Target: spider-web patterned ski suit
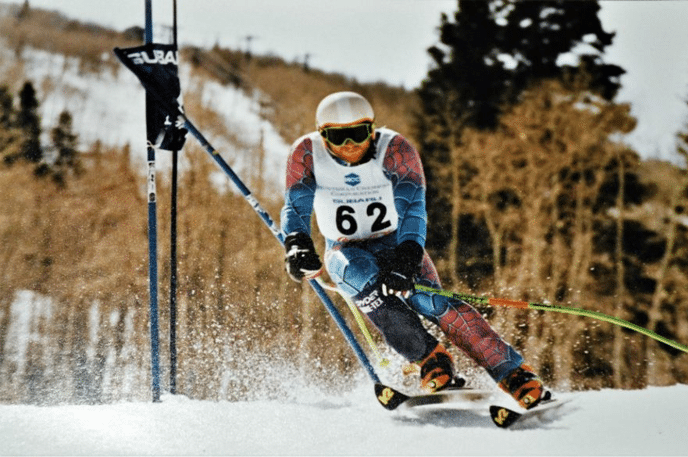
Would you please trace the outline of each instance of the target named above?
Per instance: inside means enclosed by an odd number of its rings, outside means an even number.
[[[295,142],[287,163],[285,202],[281,212],[281,226],[283,233],[302,232],[310,235],[311,215],[314,211],[318,227],[326,240],[325,266],[331,278],[340,289],[351,298],[381,332],[390,346],[411,362],[419,362],[430,354],[438,341],[424,329],[418,314],[437,324],[453,343],[487,371],[497,383],[522,363],[523,358],[497,334],[477,311],[465,302],[433,293],[416,292],[405,301],[395,296],[382,296],[378,282],[378,258],[406,240],[412,240],[424,247],[427,230],[427,217],[425,203],[425,178],[419,154],[401,134],[385,128],[378,128],[370,148],[360,163],[351,165],[330,155],[317,131],[306,135]],[[423,257],[421,273],[415,282],[434,288],[441,288],[436,268],[426,251]]]

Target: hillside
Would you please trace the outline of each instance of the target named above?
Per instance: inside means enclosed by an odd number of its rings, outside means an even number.
[[[143,92],[137,80],[111,54],[115,46],[137,45],[123,34],[37,10],[19,19],[11,14],[2,18],[3,38],[0,42],[1,81],[15,94],[27,80],[36,85],[45,144],[62,110],[72,113],[84,173],[72,176],[62,189],[47,179],[35,180],[33,165],[21,163],[0,169],[4,191],[0,232],[13,243],[4,244],[0,320],[1,371],[9,381],[0,388],[0,401],[41,403],[106,401],[117,398],[146,398],[148,394],[147,324],[147,236],[144,186],[145,156]],[[340,372],[356,363],[342,341],[324,352],[325,342],[340,336],[322,307],[288,280],[282,269],[282,250],[243,199],[230,192],[231,184],[193,140],[188,141],[181,162],[179,209],[179,306],[181,390],[198,397],[235,398],[245,389],[243,379],[233,371],[248,369],[247,360],[262,361],[265,351],[272,351],[276,362],[321,372],[323,383],[338,377],[344,385],[351,381]],[[312,127],[305,124],[293,127],[291,120],[310,118],[320,96],[312,91],[318,85],[320,93],[345,88],[366,89],[339,75],[308,72],[305,82],[289,85],[289,76],[296,79],[303,70],[277,59],[257,57],[237,71],[241,78],[232,85],[208,63],[220,50],[183,49],[181,75],[185,107],[190,116],[274,216],[279,214],[284,161],[290,142]],[[160,295],[165,298],[169,269],[163,261],[169,254],[169,220],[169,155],[160,152],[158,160]],[[161,303],[161,328],[169,326],[166,305]],[[245,75],[266,81],[265,91]],[[311,367],[311,355],[319,353],[324,357]],[[237,53],[224,51],[229,66]],[[314,106],[298,102],[301,92]],[[168,357],[163,330],[162,358]],[[74,42],[89,42],[89,47],[73,46]],[[81,378],[82,388],[76,388],[74,376]],[[223,361],[217,359],[221,353],[232,354]],[[206,380],[219,374],[224,380]]]
[[[0,85],[14,96],[28,80],[36,87],[46,149],[50,151],[50,134],[63,110],[71,113],[78,140],[80,168],[69,171],[63,181],[51,180],[33,164],[21,161],[0,167],[0,372],[0,403],[98,403],[149,398],[147,238],[144,148],[144,93],[137,81],[113,56],[112,48],[139,44],[131,36],[35,9],[20,18],[14,12],[0,18]],[[179,391],[193,399],[250,400],[281,398],[287,390],[278,378],[311,379],[318,388],[352,389],[356,386],[357,361],[315,295],[290,281],[283,271],[283,253],[278,243],[192,138],[182,152],[179,203]],[[367,96],[375,106],[379,122],[413,137],[416,94],[382,84],[361,84],[343,75],[328,74],[269,56],[247,56],[233,49],[182,49],[181,79],[186,112],[248,185],[276,220],[279,213],[284,162],[291,141],[312,129],[313,112],[321,97],[335,90],[356,90]],[[632,284],[619,310],[614,288],[617,267],[610,250],[592,261],[584,255],[577,267],[590,264],[576,305],[613,314],[653,328],[685,344],[688,340],[685,259],[687,233],[678,191],[686,172],[668,163],[639,161],[636,152],[624,150],[629,159],[629,177],[642,183],[643,204],[628,204],[623,215],[630,231],[625,267]],[[484,310],[495,327],[527,353],[554,386],[564,391],[608,387],[632,388],[688,382],[687,354],[674,354],[653,341],[593,321],[509,310]],[[169,155],[159,152],[158,192],[160,285],[163,371],[167,373],[169,313],[167,306],[169,274]],[[527,285],[544,282],[550,290],[549,278],[528,278],[524,270],[502,265],[504,278],[519,278],[500,291],[488,274],[473,293],[488,294],[498,291],[545,301],[557,298]],[[612,245],[617,234],[613,210],[575,221],[588,229],[578,246]],[[551,233],[532,243],[563,264],[573,257],[564,242],[554,256],[546,249]],[[383,373],[404,386],[416,383],[394,371],[402,362],[391,354],[392,365]],[[458,353],[461,372],[482,384],[486,379]],[[530,222],[521,210],[506,213],[508,224]],[[446,252],[436,252],[443,274],[451,271]],[[610,357],[615,342],[621,342],[622,364]],[[486,214],[483,206],[463,219],[477,221]],[[463,240],[462,251],[476,252],[482,247]],[[485,182],[487,191],[499,190],[500,180]],[[624,371],[620,381],[611,376],[620,365]],[[484,158],[481,142],[472,153]],[[506,171],[498,166],[488,172],[495,176]],[[534,250],[521,257],[539,260]],[[257,376],[264,381],[257,388],[253,382]],[[486,228],[472,228],[484,236]]]

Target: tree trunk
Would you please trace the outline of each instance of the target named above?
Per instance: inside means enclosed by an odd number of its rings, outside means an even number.
[[[674,211],[683,190],[685,186],[677,186],[671,198],[669,220],[668,225],[666,247],[665,253],[660,263],[656,278],[657,284],[653,295],[650,309],[648,315],[648,319],[647,328],[656,332],[656,326],[662,320],[661,309],[662,302],[666,295],[665,286],[665,282],[669,265],[673,255],[677,232],[677,216]],[[659,371],[657,365],[659,361],[654,352],[657,346],[653,344],[646,345],[647,377],[647,384],[650,385],[660,383],[659,376]]]
[[[462,202],[461,196],[460,169],[460,156],[459,149],[452,140],[451,147],[451,175],[452,183],[451,214],[451,236],[449,246],[450,279],[453,287],[459,284],[459,279],[457,271],[459,264],[459,257],[458,252],[460,240],[459,239],[459,231]]]
[[[623,259],[624,254],[623,245],[623,228],[625,212],[624,207],[625,177],[625,171],[623,159],[618,153],[618,178],[619,186],[616,204],[617,212],[615,257],[616,261],[616,294],[615,317],[621,318],[624,312],[625,290],[624,278],[625,274]],[[625,363],[624,346],[624,336],[620,326],[614,326],[613,360],[614,384],[615,388],[623,388],[626,384],[624,381]]]

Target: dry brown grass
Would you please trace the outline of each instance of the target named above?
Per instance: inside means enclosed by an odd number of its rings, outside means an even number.
[[[357,92],[368,98],[375,110],[377,125],[392,128],[407,136],[411,135],[411,114],[417,110],[418,102],[415,94],[400,87],[389,86],[383,83],[369,84],[362,84],[351,78],[338,74],[330,74],[314,69],[306,71],[302,65],[286,62],[278,57],[264,57],[258,56],[248,59],[241,53],[225,49],[216,49],[206,52],[213,55],[212,62],[223,62],[225,68],[232,68],[247,89],[257,89],[265,95],[265,114],[277,127],[285,139],[290,142],[315,129],[315,111],[318,104],[324,97],[334,92],[347,90]]]
[[[8,319],[12,299],[19,290],[31,290],[53,299],[57,312],[46,322],[40,338],[33,344],[26,373],[13,373],[11,365],[0,366],[7,380],[0,391],[0,400],[45,403],[106,401],[117,397],[146,398],[148,362],[148,290],[147,215],[140,174],[131,168],[127,151],[101,151],[84,155],[84,173],[61,188],[48,179],[35,179],[30,165],[20,164],[0,169],[0,234],[2,318]],[[207,178],[215,165],[196,147],[188,147],[191,170],[180,178],[178,232],[179,259],[178,319],[180,378],[179,391],[197,398],[236,398],[247,395],[278,395],[277,391],[252,386],[255,371],[267,372],[273,364],[289,362],[304,365],[303,376],[321,371],[316,379],[332,381],[341,377],[352,363],[348,349],[322,307],[316,304],[314,296],[288,280],[282,268],[282,250],[242,196],[218,193]],[[158,221],[161,348],[163,364],[167,356],[169,273],[169,185],[162,176],[159,180]],[[141,380],[136,392],[122,393],[123,377],[132,370]],[[265,206],[274,215],[280,210],[278,201]],[[230,388],[221,384],[229,372],[234,380]],[[102,379],[105,369],[113,373],[107,386]],[[99,324],[95,329],[90,317],[96,308]],[[0,342],[6,341],[7,321],[0,331]],[[126,330],[125,321],[131,317],[134,330]],[[85,391],[74,388],[80,383],[88,387]],[[26,387],[27,376],[33,380],[30,388]],[[99,341],[89,341],[94,331]],[[47,373],[61,373],[53,378]]]

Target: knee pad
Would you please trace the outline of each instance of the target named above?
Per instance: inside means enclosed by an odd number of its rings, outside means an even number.
[[[345,248],[340,247],[326,252],[325,257],[325,263],[328,274],[337,287],[347,295],[353,297],[361,294],[368,287],[373,283],[377,276],[378,270],[374,255],[362,249],[349,247]]]
[[[453,299],[438,294],[422,292],[416,292],[407,300],[412,309],[431,321],[436,322],[441,316],[445,314],[451,305]]]

